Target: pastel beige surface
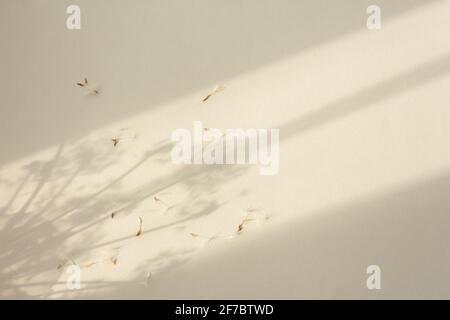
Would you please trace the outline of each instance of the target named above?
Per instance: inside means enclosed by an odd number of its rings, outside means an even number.
[[[371,31],[366,28],[366,9],[373,1],[359,0],[329,1],[136,1],[78,0],[82,15],[82,30],[72,31],[65,28],[66,9],[73,1],[1,0],[0,5],[0,259],[0,298],[281,298],[292,299],[315,298],[450,298],[450,0],[381,0],[382,30]],[[280,172],[275,176],[261,176],[257,165],[174,165],[170,158],[172,130],[191,127],[195,119],[212,128],[280,128]],[[366,268],[374,263],[382,269],[382,290],[368,290]],[[81,290],[68,290],[66,267],[73,263],[81,267]],[[75,85],[86,76],[101,92],[94,96]],[[217,84],[226,88],[203,103],[202,99]],[[236,228],[248,211],[252,219],[237,236]],[[136,236],[139,216],[142,220],[142,235]],[[115,147],[110,139],[120,137]]]

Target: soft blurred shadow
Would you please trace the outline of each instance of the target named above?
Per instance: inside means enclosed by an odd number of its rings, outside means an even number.
[[[311,129],[314,129],[336,120],[372,106],[378,102],[388,99],[405,92],[449,74],[450,70],[450,54],[445,54],[405,72],[400,74],[395,75],[390,78],[335,101],[324,106],[318,107],[316,111],[301,115],[280,126],[281,136],[284,139],[288,139],[300,134],[304,133]]]
[[[91,297],[101,297],[124,298],[121,292],[127,291],[127,298],[212,299],[246,299],[250,297],[254,299],[368,298],[439,299],[449,297],[448,284],[450,253],[448,249],[448,237],[450,222],[450,172],[446,171],[418,182],[391,190],[378,195],[319,212],[313,212],[308,219],[274,227],[249,239],[235,239],[238,243],[229,243],[226,250],[192,264],[173,268],[153,281],[148,288],[130,284],[104,291],[91,292]],[[382,272],[382,291],[369,291],[366,287],[366,267],[373,264],[380,265]]]
[[[101,174],[122,157],[110,151],[113,145],[94,140],[81,142],[69,147],[61,144],[48,160],[34,161],[24,167],[23,180],[2,209],[0,241],[2,248],[0,255],[0,287],[2,297],[37,297],[32,293],[33,287],[43,287],[47,293],[50,287],[57,284],[64,269],[57,269],[58,264],[68,257],[76,262],[79,256],[99,248],[108,248],[121,246],[135,239],[135,234],[103,242],[104,234],[98,230],[101,224],[109,219],[113,203],[116,215],[130,215],[144,201],[176,185],[184,186],[187,190],[187,202],[178,203],[171,209],[172,221],[143,231],[141,237],[151,233],[183,225],[189,221],[202,218],[215,211],[221,204],[211,197],[224,183],[241,175],[247,170],[247,166],[181,166],[176,170],[146,183],[131,191],[123,188],[120,182],[147,162],[156,161],[171,165],[169,154],[171,143],[158,143],[150,150],[142,153],[142,157],[110,182],[99,186],[98,190],[84,195],[73,194],[67,191],[79,175],[96,173]],[[171,250],[165,253],[164,257],[154,258],[167,265],[180,260],[180,252]],[[12,206],[17,200],[17,196],[28,183],[32,186],[31,193],[23,197],[18,210],[13,210]],[[82,240],[75,246],[68,245],[70,239],[82,234]],[[36,281],[40,277],[48,281]]]

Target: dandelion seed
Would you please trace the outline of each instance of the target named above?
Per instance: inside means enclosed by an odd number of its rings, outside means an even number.
[[[138,217],[138,229],[136,233],[136,236],[140,236],[142,232],[142,218],[140,217]]]
[[[118,138],[112,138],[111,140],[113,143],[114,148],[119,142],[120,139]]]
[[[212,235],[214,236],[209,237],[205,236],[195,233],[189,233],[192,238],[200,240],[203,240],[202,245],[208,244],[209,242],[217,240],[227,240],[232,239],[236,236],[234,234],[232,235],[225,236],[217,234]]]
[[[253,221],[253,219],[246,218],[245,217],[237,227],[237,229],[236,233],[239,233],[243,231],[244,227],[244,225],[248,222]]]
[[[215,237],[211,237],[203,236],[199,234],[194,233],[190,233],[190,235],[194,238],[199,238],[203,239],[208,240],[208,241],[213,239]]]
[[[201,245],[203,246],[207,244],[211,241],[215,239],[215,237],[209,237],[194,233],[189,233],[192,238],[196,239],[196,241],[201,241]]]
[[[165,202],[156,196],[153,197],[153,198],[155,202],[156,203],[160,203],[164,205],[167,209],[169,209],[173,206],[170,206]]]
[[[65,266],[68,262],[71,262],[72,265],[77,265],[76,263],[73,259],[65,258],[64,257],[64,261],[62,263],[58,264],[57,269],[58,270],[59,270]]]
[[[99,90],[90,88],[88,82],[87,77],[86,79],[85,77],[83,82],[78,82],[76,83],[78,86],[86,88],[86,90],[87,90],[91,93],[98,94],[100,93]]]
[[[94,265],[100,263],[98,262],[90,262],[86,264],[81,266],[81,267],[86,268],[88,268]]]
[[[159,198],[155,196],[153,198],[155,202],[156,203],[160,203],[164,206],[164,210],[161,212],[159,213],[163,215],[167,213],[171,208],[172,207],[168,205],[163,201]]]
[[[203,102],[207,101],[212,95],[213,94],[209,94],[201,101]]]
[[[202,102],[206,102],[209,99],[215,94],[221,91],[225,88],[223,85],[218,85],[220,86],[217,86],[203,98]]]

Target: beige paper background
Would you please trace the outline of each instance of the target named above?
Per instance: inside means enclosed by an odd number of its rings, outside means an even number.
[[[0,5],[0,277],[1,298],[324,298],[329,299],[450,298],[450,105],[450,46],[449,1],[376,1],[382,11],[382,30],[372,32],[366,28],[366,9],[373,1],[348,0],[340,1],[171,1],[115,0],[75,1],[82,9],[82,29],[76,32],[65,29],[66,8],[73,1],[1,0]],[[260,176],[258,166],[175,166],[170,159],[170,133],[177,128],[191,128],[195,119],[212,128],[280,128],[280,173],[270,177]],[[82,290],[67,290],[65,268],[56,269],[67,258],[82,266]],[[382,290],[371,291],[366,288],[366,268],[373,263],[382,269]],[[241,234],[231,239],[247,208],[259,209]],[[101,94],[93,97],[74,84],[86,77],[101,89]],[[227,87],[204,104],[201,99],[218,83]],[[191,237],[189,233],[219,238],[208,243]],[[138,216],[143,218],[143,234],[135,238]],[[117,136],[123,138],[115,149],[109,139]],[[155,195],[171,208],[153,200]]]

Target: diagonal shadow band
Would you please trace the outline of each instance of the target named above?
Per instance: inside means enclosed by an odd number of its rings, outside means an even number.
[[[281,139],[288,139],[292,137],[296,134],[304,133],[333,121],[374,105],[374,104],[405,92],[430,81],[447,75],[450,71],[450,53],[447,53],[417,67],[413,69],[397,75],[364,89],[318,108],[318,110],[307,114],[299,116],[288,122],[280,126]]]

